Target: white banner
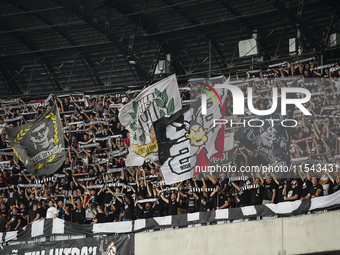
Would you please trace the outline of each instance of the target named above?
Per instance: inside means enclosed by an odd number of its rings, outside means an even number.
[[[144,160],[149,159],[153,161],[158,160],[158,149],[157,142],[152,123],[163,116],[171,115],[181,109],[182,107],[176,76],[172,75],[143,90],[135,99],[124,106],[119,113],[119,119],[122,125],[124,125],[130,133],[130,142],[129,153],[126,162],[126,166],[139,166],[143,164]]]

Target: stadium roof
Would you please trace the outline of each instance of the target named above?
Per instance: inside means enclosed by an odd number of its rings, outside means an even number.
[[[297,43],[303,50],[303,56],[323,54],[329,57],[339,56],[338,47],[329,48],[329,38],[331,33],[339,33],[339,9],[336,5],[336,1],[320,0],[232,0],[228,1],[216,0],[86,0],[4,0],[0,4],[0,98],[35,96],[52,92],[61,93],[68,91],[120,91],[139,88],[158,80],[168,73],[176,73],[180,82],[184,83],[191,77],[227,74],[234,71],[262,68],[267,64],[289,57],[289,39],[297,37],[297,28],[301,36]],[[253,38],[257,39],[258,51],[256,55],[239,57],[239,41]]]

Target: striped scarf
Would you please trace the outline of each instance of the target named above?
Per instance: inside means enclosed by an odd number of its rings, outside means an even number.
[[[230,177],[229,179],[229,183],[236,181],[244,181],[248,180],[248,177],[246,176],[238,176],[236,177]]]
[[[192,188],[192,192],[211,192],[215,191],[215,188]]]
[[[259,185],[253,184],[251,185],[246,185],[241,188],[242,191],[246,190],[255,189],[259,188]]]

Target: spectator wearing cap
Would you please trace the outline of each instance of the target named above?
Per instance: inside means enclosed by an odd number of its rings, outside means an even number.
[[[296,200],[300,198],[300,194],[301,194],[299,187],[298,189],[298,184],[297,180],[293,180],[290,186],[287,185],[287,183],[285,183],[284,188],[282,192],[284,201],[292,201]]]
[[[307,199],[310,198],[314,198],[319,196],[323,196],[323,188],[321,184],[319,184],[316,177],[313,177],[311,181],[312,181],[312,186],[309,191],[309,192],[306,196],[301,198],[301,200]]]

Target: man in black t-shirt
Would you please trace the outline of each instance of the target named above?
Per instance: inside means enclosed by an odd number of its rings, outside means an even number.
[[[106,218],[105,217],[104,210],[103,206],[98,206],[97,208],[98,212],[94,220],[91,224],[101,223],[105,223]]]
[[[312,182],[307,178],[305,178],[302,185],[301,196],[302,197],[306,197],[309,192],[311,187],[312,187]]]
[[[293,201],[299,199],[300,195],[300,191],[298,187],[298,182],[295,180],[294,179],[291,183],[291,188],[288,189],[287,187],[288,187],[286,183],[284,186],[283,192],[283,197],[284,201]]]
[[[133,200],[132,196],[127,196],[129,195],[124,194],[124,202],[125,206],[124,215],[124,221],[130,221],[134,220],[134,207]]]
[[[311,181],[312,182],[312,186],[309,191],[309,192],[306,196],[301,198],[301,200],[302,200],[310,198],[314,198],[319,196],[323,196],[323,189],[322,185],[318,184],[317,179],[316,177],[313,177]]]
[[[227,207],[228,206],[228,202],[227,198],[222,192],[222,186],[221,188],[220,184],[216,184],[216,188],[215,189],[210,195],[211,198],[213,198],[214,205],[214,209],[222,209]]]
[[[156,201],[153,205],[152,207],[150,202],[146,203],[143,211],[143,218],[152,218],[155,210],[154,209],[155,205],[156,207]]]
[[[260,179],[258,178],[256,178],[253,184],[257,185],[257,187],[250,190],[251,192],[251,204],[254,205],[258,205],[262,204],[263,190],[263,186],[260,185]]]
[[[6,231],[7,217],[8,215],[6,206],[3,202],[1,205],[0,203],[0,232],[4,232]]]
[[[40,218],[40,214],[38,212],[38,207],[36,203],[34,203],[33,206],[33,208],[28,211],[28,224],[30,224],[34,221],[38,220]]]
[[[199,197],[195,192],[189,191],[188,196],[187,194],[188,200],[188,213],[193,213],[198,211],[199,209]]]
[[[115,212],[117,212],[116,208],[112,202],[111,200],[110,203],[106,205],[104,211],[105,209],[106,218],[106,222],[113,222],[115,221],[117,217],[117,213]]]
[[[161,195],[161,199],[162,197],[163,201],[169,205],[168,215],[177,215],[177,210],[179,206],[180,194],[180,192],[177,193],[177,197],[176,199],[176,194],[174,193],[171,194],[170,199],[166,199],[162,193]]]
[[[267,175],[265,182],[261,177],[262,186],[264,187],[263,198],[262,204],[274,203],[276,195],[277,188],[275,183],[270,175]]]
[[[17,207],[13,207],[13,216],[9,219],[11,220],[7,222],[7,227],[8,231],[14,231],[18,230],[18,229],[20,225],[22,220],[20,215],[18,215],[18,209]]]
[[[234,187],[239,191],[238,196],[236,196],[236,206],[239,207],[246,206],[250,205],[251,197],[251,191],[248,189],[244,189],[243,187],[247,186],[245,185],[250,185],[250,181],[248,179],[245,183],[241,184],[240,185],[240,186],[233,182],[231,182]]]
[[[71,197],[71,202],[73,206],[73,208],[72,213],[73,217],[72,221],[77,224],[84,224],[85,220],[85,210],[80,202],[77,202],[77,207],[75,204],[72,198]]]
[[[205,211],[210,211],[210,208],[207,197],[202,196],[204,197],[201,198],[200,211],[200,212]]]
[[[46,218],[46,214],[47,210],[46,201],[42,200],[44,201],[39,201],[38,204],[38,212],[40,215],[40,219],[42,219]]]
[[[19,215],[21,216],[21,225],[19,226],[23,227],[27,225],[28,213],[26,209],[24,204],[22,203],[20,203],[18,214]]]

